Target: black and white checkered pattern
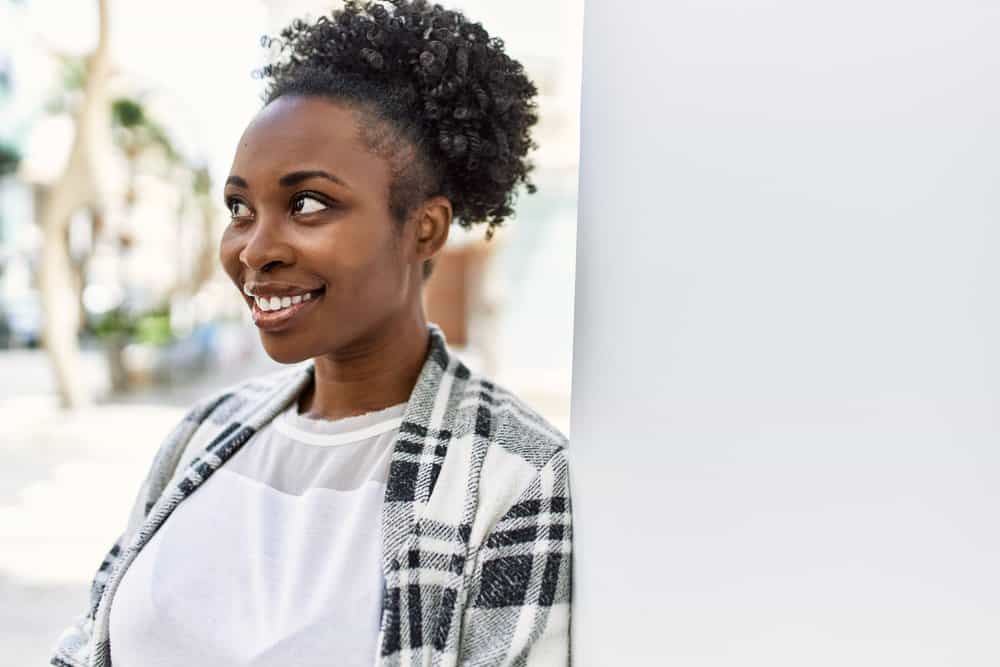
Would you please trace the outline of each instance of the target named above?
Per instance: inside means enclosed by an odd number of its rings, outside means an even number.
[[[386,583],[377,666],[418,665],[483,667],[497,665],[568,665],[572,529],[565,436],[510,392],[469,370],[448,348],[442,331],[431,322],[428,355],[406,409],[393,452],[382,513],[383,569]],[[162,444],[136,499],[126,530],[110,549],[93,580],[90,606],[59,639],[50,664],[73,667],[110,665],[109,625],[111,600],[126,569],[170,513],[298,395],[312,379],[312,363],[248,381],[212,395],[195,405]]]
[[[463,644],[463,653],[499,657],[484,660],[483,664],[553,664],[549,658],[557,655],[559,664],[568,664],[568,625],[569,621],[572,529],[567,481],[568,475],[565,453],[559,450],[543,468],[538,476],[497,523],[478,553],[477,575],[473,579],[471,594],[472,603],[467,607],[465,624],[468,629]]]

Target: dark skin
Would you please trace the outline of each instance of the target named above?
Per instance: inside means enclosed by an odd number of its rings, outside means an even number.
[[[335,419],[362,414],[408,401],[425,360],[429,338],[422,300],[422,263],[436,254],[446,242],[452,218],[451,202],[442,196],[429,197],[411,211],[402,227],[389,209],[389,188],[393,177],[389,159],[373,152],[363,140],[360,110],[345,103],[314,97],[286,96],[269,103],[251,122],[240,139],[224,193],[233,220],[222,235],[219,255],[223,267],[250,308],[253,300],[243,293],[244,284],[281,282],[308,289],[325,288],[325,292],[286,329],[260,332],[262,343],[270,358],[287,365],[314,358],[316,379],[301,393],[298,412],[314,418]],[[315,174],[289,180],[290,173],[322,171],[337,181]]]

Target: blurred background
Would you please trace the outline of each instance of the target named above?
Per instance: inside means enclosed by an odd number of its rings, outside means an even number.
[[[238,136],[260,107],[261,82],[250,75],[269,58],[260,36],[275,35],[294,18],[315,18],[336,8],[337,2],[256,0],[154,3],[115,1],[0,0],[0,379],[0,657],[0,664],[45,664],[57,634],[86,606],[89,580],[121,526],[157,446],[189,405],[212,390],[281,367],[264,354],[245,303],[217,264],[218,243],[227,216],[221,193]],[[456,225],[424,293],[429,319],[440,324],[459,357],[517,393],[568,434],[571,376],[582,1],[458,0],[447,3],[504,40],[509,53],[523,63],[540,90],[534,180],[539,192],[518,198],[517,215],[487,243],[481,230],[466,233]]]

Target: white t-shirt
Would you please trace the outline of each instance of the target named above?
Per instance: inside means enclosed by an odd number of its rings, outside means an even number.
[[[166,520],[126,571],[113,601],[110,620],[111,655],[114,667],[213,667],[312,666],[369,667],[375,662],[384,583],[381,570],[381,511],[393,444],[407,404],[333,421],[303,417],[295,402],[249,440]]]

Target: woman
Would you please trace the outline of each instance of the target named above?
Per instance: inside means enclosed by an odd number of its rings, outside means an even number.
[[[186,665],[567,665],[569,658],[571,523],[564,436],[514,395],[466,367],[449,349],[440,328],[425,320],[420,291],[452,224],[496,226],[511,214],[514,189],[527,181],[536,89],[495,38],[460,14],[426,2],[399,0],[390,5],[353,3],[309,26],[298,21],[281,33],[283,60],[265,68],[265,105],[240,139],[224,194],[232,219],[221,240],[220,261],[251,312],[267,354],[282,364],[307,363],[230,387],[195,404],[160,447],[124,531],[101,565],[92,585],[90,608],[59,639],[52,665]]]

